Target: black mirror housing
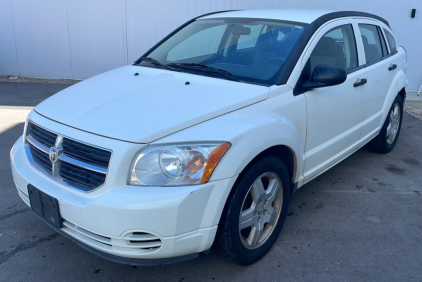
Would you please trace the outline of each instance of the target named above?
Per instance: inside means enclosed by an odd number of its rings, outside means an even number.
[[[315,67],[312,73],[310,80],[305,82],[303,86],[304,91],[309,90],[316,88],[331,86],[342,84],[347,78],[347,74],[345,70],[339,67],[327,65],[320,64]]]

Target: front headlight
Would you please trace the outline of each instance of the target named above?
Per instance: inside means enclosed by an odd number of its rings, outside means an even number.
[[[159,186],[193,185],[207,182],[219,161],[232,144],[225,142],[199,142],[197,143],[169,144],[164,144],[148,146],[138,154],[132,166],[128,185]]]

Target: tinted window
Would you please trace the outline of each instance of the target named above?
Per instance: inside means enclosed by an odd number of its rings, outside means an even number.
[[[382,58],[382,49],[378,32],[376,26],[372,25],[363,24],[359,24],[359,28],[361,33],[366,59],[366,63],[369,63],[381,58]]]
[[[179,30],[149,53],[148,57],[157,61],[162,65],[166,65],[180,72],[194,73],[194,74],[268,85],[274,84],[284,66],[285,62],[289,62],[288,58],[291,51],[308,24],[302,24],[275,20],[240,18],[218,18],[214,19],[198,19]],[[140,65],[151,67],[160,67],[159,65],[141,61]],[[226,72],[217,71],[222,70]]]
[[[340,67],[346,70],[346,71],[354,68],[358,66],[355,37],[354,36],[353,30],[351,25],[342,25],[344,26],[337,27],[327,32],[319,41],[315,47],[310,57],[311,73],[316,65],[323,64]]]
[[[388,53],[386,45],[385,40],[380,27],[377,27],[378,33],[381,40],[380,39],[381,43],[383,56],[389,55],[388,54]]]
[[[384,28],[384,32],[387,38],[387,41],[390,49],[390,53],[395,53],[396,51],[396,42],[393,36],[390,32],[385,29]]]
[[[214,39],[217,38],[221,39],[226,29],[226,25],[218,25],[212,27],[201,30],[193,34],[185,39],[175,46],[168,52],[167,57],[167,61],[177,61],[189,58],[212,54],[216,52],[218,49],[220,41]]]
[[[242,49],[255,47],[257,40],[258,36],[262,33],[264,27],[265,27],[262,23],[258,25],[245,25],[245,27],[250,29],[250,33],[248,34],[240,35],[238,39],[237,48],[237,50]]]

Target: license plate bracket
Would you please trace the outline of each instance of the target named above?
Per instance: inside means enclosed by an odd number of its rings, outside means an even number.
[[[46,221],[50,223],[54,226],[58,228],[63,228],[63,219],[60,214],[59,204],[57,199],[46,194],[38,189],[30,183],[27,187],[32,211],[33,211]]]

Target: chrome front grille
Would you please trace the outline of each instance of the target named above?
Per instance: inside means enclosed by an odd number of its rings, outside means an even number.
[[[57,134],[54,133],[43,129],[42,128],[35,125],[31,122],[28,125],[27,131],[29,135],[30,135],[43,145],[47,146],[49,148],[54,146],[57,138]]]
[[[107,168],[110,160],[111,152],[100,149],[87,145],[77,142],[67,138],[64,138],[62,144],[63,149],[63,153],[78,160],[86,162],[95,165]]]
[[[111,151],[109,150],[75,140],[50,131],[29,121],[26,136],[28,157],[33,165],[42,168],[42,171],[56,180],[65,184],[73,188],[88,192],[93,190],[99,187],[105,183],[108,170],[108,167],[111,156]]]
[[[41,165],[41,166],[50,171],[52,171],[52,167],[51,162],[49,158],[49,156],[39,149],[31,144],[30,145],[30,151],[32,155],[33,160],[37,163]]]
[[[67,183],[69,180],[69,184],[78,183],[92,189],[96,188],[102,185],[105,181],[105,174],[89,170],[72,164],[64,161],[59,161],[59,174]]]

